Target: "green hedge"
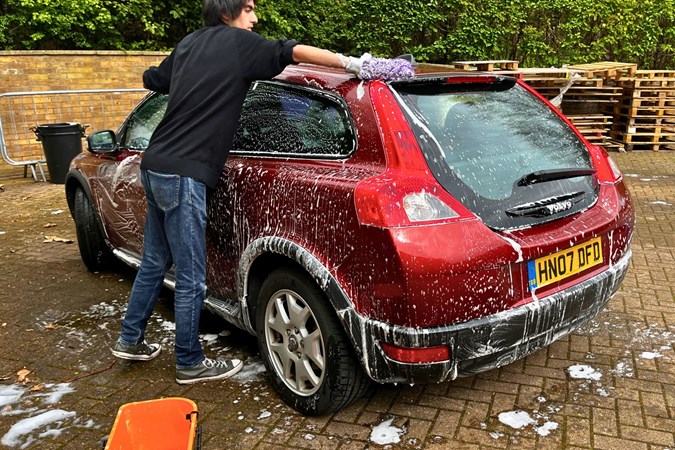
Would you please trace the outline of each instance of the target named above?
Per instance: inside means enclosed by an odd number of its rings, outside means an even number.
[[[675,0],[499,0],[305,0],[259,0],[257,10],[260,20],[257,31],[268,37],[290,37],[305,43],[355,55],[368,51],[377,56],[391,56],[403,53],[413,53],[419,61],[442,63],[471,59],[516,59],[525,67],[547,67],[607,60],[637,63],[640,69],[675,69]],[[200,25],[200,1],[177,0],[167,3],[157,0],[7,0],[0,3],[0,47],[9,50],[32,49],[97,49],[162,50],[171,48],[184,34]]]

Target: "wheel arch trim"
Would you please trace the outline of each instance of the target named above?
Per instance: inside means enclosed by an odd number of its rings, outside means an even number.
[[[115,248],[109,242],[107,231],[103,225],[100,213],[95,202],[93,201],[93,197],[90,186],[87,179],[79,170],[71,169],[67,174],[65,180],[66,199],[72,216],[74,212],[75,193],[78,186],[82,188],[92,207],[96,216],[97,225],[104,239],[106,244],[112,251]]]
[[[243,322],[246,329],[255,335],[255,329],[248,304],[248,294],[251,269],[258,258],[266,254],[274,254],[283,256],[296,263],[309,274],[328,298],[336,312],[354,307],[349,298],[335,278],[321,261],[308,250],[297,243],[284,238],[276,237],[264,237],[255,240],[249,244],[242,254],[237,273],[237,289]]]
[[[85,176],[80,171],[72,168],[67,174],[65,180],[65,185],[66,197],[69,208],[72,211],[74,207],[74,201],[75,191],[78,186],[83,188],[84,191],[91,202],[92,198],[91,189]]]

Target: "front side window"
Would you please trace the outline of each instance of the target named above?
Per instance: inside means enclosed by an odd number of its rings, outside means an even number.
[[[248,93],[242,112],[232,151],[265,155],[294,156],[342,157],[349,155],[355,149],[355,132],[346,104],[337,96],[317,90],[303,88],[271,82],[257,82],[252,85]]]
[[[168,99],[167,95],[156,94],[150,97],[135,110],[127,122],[122,141],[122,147],[127,149],[143,151],[147,148],[151,137],[154,131],[163,117],[167,107]]]

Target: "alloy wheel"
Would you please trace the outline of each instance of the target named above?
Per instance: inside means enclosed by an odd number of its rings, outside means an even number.
[[[265,340],[272,363],[279,377],[290,390],[301,396],[311,396],[321,387],[325,375],[326,365],[324,340],[316,319],[311,309],[301,296],[293,291],[285,289],[276,292],[268,301],[265,316]]]

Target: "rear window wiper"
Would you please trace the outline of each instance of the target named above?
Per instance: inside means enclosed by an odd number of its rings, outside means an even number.
[[[597,170],[590,168],[586,169],[576,168],[571,168],[567,169],[553,169],[536,171],[523,176],[517,180],[516,184],[519,186],[526,186],[542,182],[544,182],[591,175],[595,174]]]

